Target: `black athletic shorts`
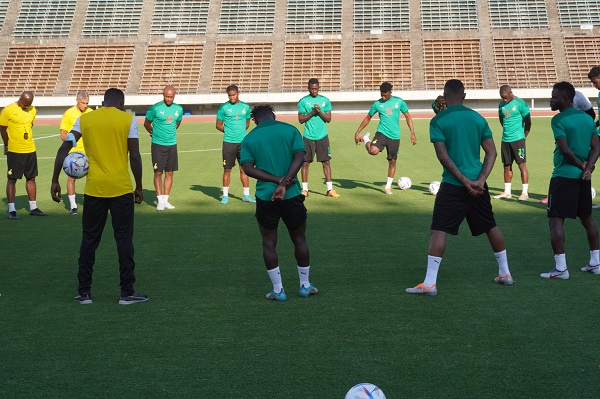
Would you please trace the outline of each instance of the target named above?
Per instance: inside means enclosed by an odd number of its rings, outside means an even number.
[[[548,218],[554,217],[567,218],[577,218],[575,217],[585,218],[591,215],[592,210],[591,185],[591,181],[578,179],[559,177],[553,177],[550,182],[548,194],[547,214]]]
[[[277,228],[280,219],[282,219],[286,226],[288,231],[292,231],[300,227],[307,220],[307,211],[304,202],[305,197],[302,194],[297,196],[283,201],[266,201],[256,198],[256,218],[259,224],[266,229],[273,230]]]
[[[324,162],[330,160],[331,158],[329,139],[330,137],[326,136],[319,140],[314,140],[303,138],[304,144],[306,149],[306,153],[304,161],[309,163],[313,161],[315,154],[318,162]]]
[[[513,142],[501,142],[501,155],[502,161],[504,165],[512,165],[513,161],[517,164],[526,163],[526,148],[525,139],[521,139]]]
[[[7,178],[14,180],[21,179],[24,175],[27,180],[34,178],[38,175],[38,169],[36,152],[28,153],[21,153],[7,152],[7,164],[8,168],[7,173]]]
[[[151,146],[152,161],[154,172],[173,172],[178,170],[178,160],[177,145],[165,146],[157,144],[152,143]]]
[[[237,158],[238,164],[240,161],[241,143],[235,143],[223,142],[222,152],[223,162],[223,167],[226,169],[232,169],[236,164],[235,162]]]
[[[386,136],[380,132],[376,132],[376,133],[371,142],[371,145],[379,149],[379,151],[383,151],[384,147],[386,148],[387,152],[387,159],[389,160],[396,159],[399,151],[400,139],[391,139]]]
[[[465,217],[473,236],[477,236],[488,231],[496,226],[494,215],[492,209],[488,188],[486,183],[484,194],[475,197],[468,194],[468,190],[463,186],[459,186],[447,183],[442,183],[436,197],[434,207],[431,229],[445,232],[454,235],[458,234],[459,227]]]

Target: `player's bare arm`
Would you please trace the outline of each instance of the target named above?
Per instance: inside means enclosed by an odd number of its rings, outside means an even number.
[[[256,168],[253,163],[246,162],[241,165],[244,172],[247,176],[263,181],[279,184],[283,178],[282,176],[275,176],[263,170]]]
[[[492,170],[497,157],[497,152],[493,138],[490,138],[482,141],[481,146],[484,151],[484,158],[481,171],[478,180],[482,182],[482,187]]]
[[[222,120],[217,120],[216,123],[216,129],[224,133],[224,121]],[[248,122],[247,123],[248,125]]]
[[[445,143],[441,142],[434,142],[434,148],[436,152],[436,156],[441,164],[466,187],[470,195],[480,195],[483,191],[483,187],[479,188],[479,183],[469,180],[458,168],[448,155],[447,150]]]
[[[130,167],[133,174],[136,185],[134,191],[134,201],[138,204],[142,202],[144,198],[142,187],[142,160],[141,155],[139,149],[139,140],[136,138],[128,138],[128,147],[130,162]]]
[[[588,160],[583,163],[584,169],[581,178],[584,180],[591,180],[591,175],[595,168],[595,164],[600,154],[600,140],[598,136],[594,134],[592,137],[590,153],[589,152]]]
[[[4,152],[5,156],[7,154],[8,142],[7,126],[0,126],[0,134],[2,138],[4,145]]]
[[[152,136],[153,132],[152,122],[147,119],[145,119],[144,122],[144,127],[148,133]]]
[[[417,143],[416,135],[415,134],[414,127],[413,123],[412,118],[409,112],[405,112],[404,115],[406,119],[406,122],[411,132],[411,137],[410,137],[412,145],[416,145]]]
[[[371,117],[368,113],[359,126],[356,132],[355,133],[355,143],[357,144],[363,140],[359,137],[360,132],[369,124],[371,120]]]
[[[568,146],[566,138],[556,138],[556,144],[559,150],[559,151],[566,161],[576,166],[583,171],[584,167],[583,162],[577,158]]]
[[[523,118],[523,124],[525,137],[527,137],[530,131],[531,127],[531,115],[529,114],[524,117]]]

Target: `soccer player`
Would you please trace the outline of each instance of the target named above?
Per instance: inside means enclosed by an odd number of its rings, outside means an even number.
[[[513,285],[513,280],[509,270],[505,244],[502,234],[495,221],[486,180],[492,169],[497,155],[491,131],[487,122],[481,115],[463,105],[465,95],[463,83],[459,80],[448,80],[444,87],[444,94],[448,108],[434,117],[430,123],[430,139],[434,146],[437,157],[444,168],[441,185],[435,200],[430,235],[427,271],[424,282],[412,288],[405,289],[408,294],[437,295],[437,274],[446,248],[447,234],[457,235],[460,224],[466,217],[471,233],[475,236],[486,233],[499,266],[499,274],[493,281],[505,285]],[[485,153],[483,163],[479,160],[481,147]]]
[[[92,304],[91,284],[95,253],[98,246],[110,211],[119,260],[121,294],[118,304],[126,305],[147,301],[148,297],[134,291],[135,272],[133,237],[134,233],[134,202],[139,204],[143,200],[142,181],[142,162],[139,150],[138,125],[134,116],[124,111],[124,94],[120,89],[111,88],[104,93],[103,107],[93,112],[84,114],[78,119],[57,153],[52,179],[51,192],[52,199],[59,203],[61,199],[61,188],[58,180],[64,158],[73,145],[72,140],[83,140],[90,163],[84,191],[84,206],[82,218],[82,239],[80,248],[78,277],[79,283],[78,294],[74,299],[81,304]],[[133,173],[136,185],[134,190],[131,183],[129,167]]]
[[[596,89],[599,90],[598,95],[597,101],[598,113],[600,117],[600,114],[600,66],[596,66],[592,68],[591,69],[588,74],[588,77]],[[599,119],[596,123],[597,128],[600,124],[600,118]]]
[[[440,112],[446,109],[446,103],[444,98],[443,95],[439,95],[432,103],[431,105],[432,109],[436,115]]]
[[[283,220],[293,243],[300,283],[299,295],[306,298],[319,292],[309,280],[310,264],[309,251],[305,235],[307,212],[303,202],[305,198],[302,194],[296,177],[305,159],[305,147],[299,131],[292,125],[275,120],[273,109],[269,104],[253,107],[251,115],[257,126],[243,139],[241,153],[241,164],[247,175],[256,179],[256,214],[263,245],[263,258],[274,289],[266,295],[267,300],[286,301],[286,294],[283,288],[276,248],[277,242],[279,219]]]
[[[529,199],[528,190],[528,170],[526,164],[526,137],[528,136],[531,126],[530,110],[525,101],[515,96],[512,91],[509,85],[504,85],[499,88],[501,100],[498,111],[500,122],[503,128],[501,147],[501,156],[504,167],[504,183],[505,187],[503,192],[493,197],[497,199],[508,199],[512,197],[511,189],[513,173],[512,168],[512,163],[515,162],[518,166],[521,173],[522,187],[522,192],[518,198],[521,202]]]
[[[73,106],[66,110],[62,117],[59,129],[62,142],[66,139],[67,134],[70,132],[76,121],[81,115],[92,111],[92,109],[88,107],[89,103],[89,95],[87,91],[78,91],[76,98],[76,105]],[[78,209],[76,201],[75,185],[76,179],[68,176],[67,183],[67,191],[70,204],[70,215],[78,215]],[[80,138],[69,152],[80,152],[85,154],[85,149],[82,141]]]
[[[8,218],[12,220],[18,220],[15,204],[16,188],[16,181],[25,176],[26,180],[26,191],[28,196],[31,216],[48,216],[37,207],[36,196],[36,183],[35,178],[38,174],[36,149],[33,137],[32,129],[36,116],[36,108],[32,105],[35,95],[30,91],[23,91],[18,101],[7,106],[0,112],[0,132],[4,145],[4,153],[7,157],[7,180],[6,191],[8,206]]]
[[[236,160],[240,163],[240,155],[241,143],[246,135],[246,132],[250,124],[250,107],[245,103],[239,100],[239,88],[235,85],[229,85],[226,90],[229,100],[220,106],[217,113],[216,129],[224,133],[222,151],[224,172],[223,175],[223,192],[221,204],[228,204],[229,200],[229,193],[230,175]],[[253,203],[256,201],[250,196],[249,179],[240,165],[240,177],[243,188],[243,194],[242,201]]]
[[[396,169],[396,164],[400,141],[400,113],[404,114],[408,126],[411,132],[411,141],[414,146],[417,143],[412,120],[409,110],[405,102],[399,97],[392,96],[392,91],[393,85],[388,82],[383,82],[380,86],[381,99],[373,103],[367,115],[363,120],[355,133],[355,143],[364,142],[367,152],[372,155],[377,155],[385,148],[387,152],[388,166],[388,176],[386,185],[384,190],[385,194],[392,194],[392,185]],[[359,136],[360,132],[368,125],[375,113],[379,113],[380,122],[378,123],[377,131],[372,141],[368,132],[364,136]]]
[[[549,187],[547,214],[549,221],[550,236],[556,267],[549,272],[540,274],[541,278],[558,279],[569,279],[569,274],[565,254],[565,242],[564,219],[578,217],[586,232],[590,251],[590,261],[580,270],[600,275],[600,251],[597,226],[592,215],[591,182],[591,175],[600,152],[600,143],[594,122],[583,112],[572,107],[576,89],[568,82],[559,82],[554,85],[550,105],[552,110],[561,112],[552,118],[551,125],[555,139],[554,166]]]
[[[318,79],[312,77],[308,82],[308,86],[309,94],[302,98],[298,103],[298,122],[305,125],[303,138],[306,151],[306,157],[301,170],[302,182],[302,195],[308,197],[308,180],[309,168],[316,154],[317,161],[322,163],[326,184],[326,195],[330,197],[337,198],[341,197],[333,188],[330,161],[331,157],[329,139],[326,124],[331,122],[331,104],[328,98],[319,94],[320,85]]]
[[[178,158],[176,138],[176,131],[181,123],[183,115],[183,107],[173,102],[177,91],[174,87],[169,85],[164,88],[163,93],[163,101],[157,103],[150,107],[146,114],[144,126],[152,138],[151,149],[153,169],[154,171],[154,185],[157,197],[157,211],[176,208],[169,201],[169,197],[173,182],[173,173],[178,170]],[[165,175],[163,183],[163,171]]]

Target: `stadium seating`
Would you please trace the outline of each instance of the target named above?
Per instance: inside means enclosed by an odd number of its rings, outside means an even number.
[[[271,34],[274,32],[275,10],[276,0],[258,0],[251,2],[245,2],[242,6],[238,0],[223,0],[221,4],[221,11],[219,21],[219,34]]]
[[[264,92],[269,91],[270,74],[270,70],[272,58],[272,42],[228,42],[226,43],[217,43],[215,55],[215,64],[212,77],[211,88],[211,92],[223,92],[228,85],[235,84],[243,91]]]
[[[0,0],[0,30],[3,28],[4,24],[7,14],[9,4],[9,0]]]
[[[341,33],[342,29],[342,0],[332,0],[324,2],[317,2],[313,0],[287,0],[286,33],[323,34]]]
[[[13,32],[13,36],[18,37],[60,37],[69,35],[77,0],[22,0],[16,24]]]
[[[480,40],[475,38],[439,39],[425,39],[423,46],[425,70],[425,88],[429,90],[434,89],[442,89],[448,77],[462,80],[467,89],[480,89],[484,88],[483,81],[483,75]]]
[[[14,46],[9,48],[8,52],[4,61],[0,78],[0,95],[5,96],[15,96],[26,90],[32,91],[37,95],[52,95],[56,86],[62,61],[64,56],[65,50],[65,46]]]
[[[575,85],[588,85],[589,81],[587,74],[593,66],[599,65],[600,43],[600,36],[566,36],[564,39],[571,82]]]
[[[354,82],[354,90],[364,91],[378,90],[380,84],[384,81],[388,81],[393,82],[395,89],[407,89],[412,87],[411,59],[410,40],[357,40],[354,44],[353,64]]]
[[[493,29],[537,29],[548,28],[549,24],[546,5],[546,1],[542,0],[515,1],[497,0],[489,0],[489,4],[490,24]]]
[[[202,35],[206,33],[206,27],[208,18],[209,4],[210,0],[189,0],[185,1],[163,0],[156,0],[154,7],[151,29],[151,34],[156,34],[175,33],[179,35]]]
[[[354,5],[353,16],[354,32],[369,32],[379,30],[384,32],[399,31],[408,31],[410,28],[410,23],[409,0],[372,2],[372,0],[355,0]]]
[[[559,12],[561,27],[579,27],[582,25],[598,25],[600,20],[600,2],[597,0],[564,0],[560,1],[557,1]]]
[[[177,89],[178,94],[194,94],[198,92],[199,80],[202,62],[203,46],[200,42],[195,44],[149,44],[147,52],[140,89],[140,94],[154,94],[161,93],[164,87],[169,84],[174,85]]]
[[[132,64],[134,49],[134,45],[90,45],[80,46],[75,63],[68,91],[69,94],[76,94],[78,90],[86,90],[91,94],[102,94],[108,87],[113,87],[125,90],[127,86]]]
[[[287,42],[285,46],[283,83],[283,91],[304,91],[307,86],[308,78],[319,78],[321,90],[336,91],[340,90],[341,54],[341,41],[310,41],[308,42]]]
[[[143,0],[123,0],[117,1],[95,0],[89,0],[89,3],[82,32],[82,36],[131,36],[137,34],[143,5]]]
[[[426,31],[433,30],[460,30],[479,29],[479,24],[476,0],[461,0],[457,1],[447,0],[443,1],[431,0],[421,0],[421,11],[422,29]]]
[[[551,87],[557,80],[557,74],[551,40],[547,37],[528,37],[526,38],[505,38],[493,40],[494,48],[494,53],[497,75],[497,80],[499,84],[509,84],[514,87],[527,88],[540,88]]]

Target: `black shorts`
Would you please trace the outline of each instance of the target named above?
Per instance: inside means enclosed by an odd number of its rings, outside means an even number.
[[[386,136],[380,132],[376,132],[376,133],[371,142],[371,145],[379,149],[379,151],[383,151],[384,147],[386,148],[387,152],[387,160],[393,160],[397,159],[397,156],[399,151],[400,139],[391,139]]]
[[[166,146],[152,143],[151,146],[152,161],[154,172],[172,172],[178,170],[178,160],[177,145]]]
[[[554,217],[565,218],[585,218],[591,215],[592,210],[591,185],[591,181],[578,179],[559,177],[553,177],[550,182],[548,196],[547,214],[548,218]]]
[[[457,235],[461,223],[466,218],[473,237],[479,235],[488,231],[496,226],[494,215],[492,209],[488,188],[486,183],[484,194],[475,197],[468,194],[468,190],[463,186],[459,186],[447,183],[442,183],[436,197],[434,207],[431,229],[445,232],[453,235]]]
[[[35,178],[38,174],[37,157],[36,152],[28,153],[21,153],[7,152],[7,164],[8,168],[7,173],[7,178],[10,180],[14,180],[21,179],[24,175],[27,180]]]
[[[513,142],[501,142],[501,156],[503,164],[507,166],[512,164],[514,160],[516,164],[526,163],[526,148],[525,139],[521,139]]]
[[[232,169],[236,164],[235,162],[237,158],[238,164],[240,161],[241,143],[235,143],[223,142],[222,152],[223,162],[223,167],[226,169]]]
[[[277,228],[280,218],[283,220],[288,230],[292,231],[300,227],[307,220],[307,211],[304,202],[305,197],[302,194],[297,196],[283,201],[266,201],[256,198],[256,218],[259,224],[266,229],[273,230]]]
[[[313,161],[315,154],[318,162],[322,162],[329,161],[331,158],[329,139],[327,135],[325,137],[319,140],[314,140],[303,138],[304,144],[306,149],[306,153],[304,161],[309,163]]]

